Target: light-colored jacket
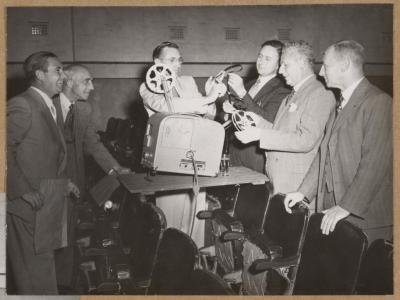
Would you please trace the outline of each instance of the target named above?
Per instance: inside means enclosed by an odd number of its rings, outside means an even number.
[[[303,180],[316,155],[325,132],[326,125],[330,114],[334,111],[335,103],[335,99],[333,93],[325,88],[322,83],[317,80],[314,75],[304,82],[289,101],[283,100],[275,119],[274,124],[266,123],[259,144],[261,148],[266,150],[266,172],[273,184],[274,188],[274,193],[284,193],[296,191]]]

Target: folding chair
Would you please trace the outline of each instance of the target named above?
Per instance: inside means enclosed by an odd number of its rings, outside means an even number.
[[[293,208],[291,214],[287,213],[284,206],[284,201],[285,195],[281,194],[276,194],[270,200],[267,208],[263,232],[256,235],[248,237],[244,245],[243,255],[244,259],[244,264],[242,276],[244,293],[253,295],[276,294],[290,294],[292,293],[306,232],[309,216],[309,211],[307,207],[300,203]]]
[[[199,266],[199,255],[197,247],[191,238],[183,232],[174,228],[168,228],[165,231],[160,245],[154,270],[149,289],[149,294],[172,295],[185,294],[189,279],[194,269]]]
[[[360,272],[359,280],[357,286],[357,294],[370,295],[390,295],[394,293],[393,286],[393,243],[394,242],[382,239],[377,239],[370,245],[362,262]]]
[[[201,219],[211,219],[214,245],[200,250],[203,260],[203,264],[208,267],[206,256],[215,256],[216,265],[211,269],[215,272],[217,266],[223,274],[230,274],[235,273],[241,270],[243,265],[242,251],[243,249],[243,240],[225,238],[225,232],[236,232],[245,233],[250,236],[254,235],[262,231],[266,208],[270,194],[272,191],[272,184],[268,183],[261,185],[254,185],[248,184],[237,187],[236,195],[234,201],[232,210],[217,209],[210,211],[203,211],[198,213],[197,217]]]
[[[335,225],[335,230],[328,235],[323,235],[320,226],[324,214],[317,213],[311,216],[305,241],[294,290],[294,294],[300,295],[315,294],[331,295],[346,294],[354,294],[359,273],[361,262],[365,254],[367,247],[367,238],[362,230],[346,220],[341,220]]]

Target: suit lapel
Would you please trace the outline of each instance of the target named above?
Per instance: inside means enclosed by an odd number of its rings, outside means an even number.
[[[262,103],[259,104],[259,101],[265,98],[264,95],[270,93],[271,89],[276,85],[276,77],[274,77],[265,84],[264,85],[255,96],[253,100],[257,105],[261,106],[264,104]]]
[[[333,131],[335,131],[343,125],[347,119],[351,118],[354,114],[354,112],[357,108],[363,101],[365,98],[365,94],[368,89],[369,85],[369,84],[368,80],[364,78],[360,83],[356,89],[355,89],[348,102],[341,112],[338,115],[334,123],[333,127]]]
[[[37,103],[44,118],[54,136],[61,144],[64,152],[62,160],[59,166],[58,173],[59,176],[64,169],[66,164],[66,146],[63,134],[58,126],[45,102],[44,101],[40,95],[35,91],[33,89],[29,89],[29,91],[32,97]]]
[[[301,85],[300,89],[294,93],[294,94],[288,103],[286,103],[286,99],[287,97],[282,101],[281,105],[276,117],[273,128],[277,123],[278,125],[280,120],[285,114],[289,108],[291,103],[301,102],[303,100],[307,98],[302,96],[307,92],[310,85],[316,80],[314,75],[312,76]]]

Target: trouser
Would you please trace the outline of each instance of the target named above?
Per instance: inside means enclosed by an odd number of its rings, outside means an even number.
[[[35,254],[34,243],[34,224],[29,223],[14,215],[7,212],[7,253],[15,283],[17,294],[38,295],[58,294],[57,288],[55,268],[53,251],[40,254]]]

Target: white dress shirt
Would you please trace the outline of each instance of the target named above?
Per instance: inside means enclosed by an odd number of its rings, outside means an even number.
[[[248,93],[253,99],[266,83],[276,76],[276,74],[272,74],[274,75],[264,76],[259,76],[255,84],[253,84]]]
[[[354,91],[360,83],[364,77],[363,77],[356,81],[343,91],[342,90],[342,94],[343,100],[341,104],[341,108],[343,109],[348,102],[352,95]]]
[[[33,86],[30,87],[40,94],[40,96],[41,96],[44,101],[46,105],[49,109],[52,115],[55,122],[57,117],[56,110],[52,100],[48,95],[39,89]]]
[[[66,117],[70,109],[71,104],[72,104],[65,94],[64,95],[61,91],[60,96],[60,101],[61,109],[63,117],[63,120],[65,123]]]

